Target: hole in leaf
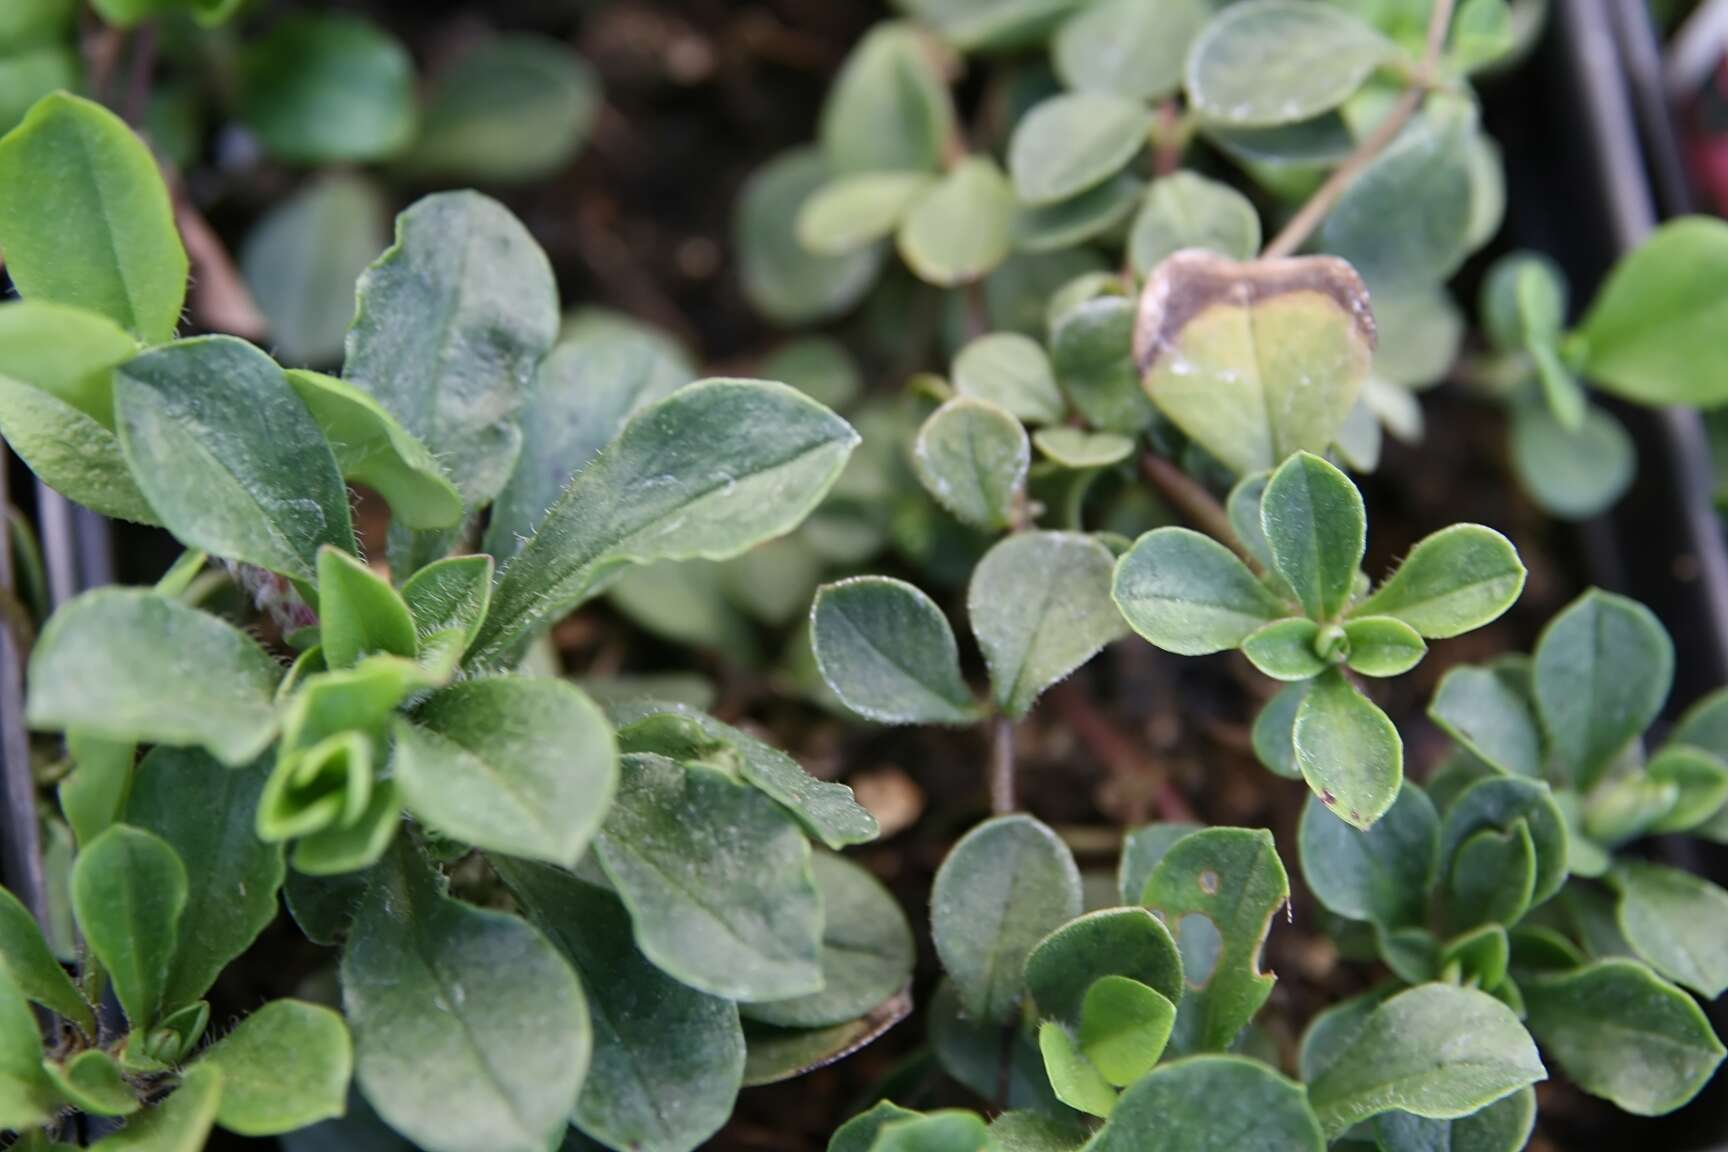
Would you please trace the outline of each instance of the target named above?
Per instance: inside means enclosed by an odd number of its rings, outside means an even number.
[[[1222,938],[1215,924],[1209,917],[1196,913],[1191,913],[1181,918],[1177,926],[1177,943],[1182,959],[1186,982],[1190,988],[1202,989],[1209,983],[1222,949]]]

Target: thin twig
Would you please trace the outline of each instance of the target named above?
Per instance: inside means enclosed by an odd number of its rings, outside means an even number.
[[[999,815],[1013,812],[1016,807],[1014,738],[1013,721],[1004,715],[994,718],[991,731],[990,770],[989,786],[993,813]]]
[[[1288,256],[1295,252],[1321,223],[1356,177],[1395,139],[1415,113],[1432,84],[1435,70],[1451,22],[1454,0],[1435,0],[1431,13],[1424,53],[1410,79],[1408,86],[1392,109],[1358,147],[1328,178],[1261,253],[1263,260]]]
[[[1172,785],[1168,775],[1149,757],[1142,754],[1131,740],[1073,681],[1055,685],[1048,696],[1076,738],[1111,775],[1125,781],[1147,782],[1158,817],[1167,821],[1193,822],[1196,814],[1188,802]],[[1140,814],[1133,813],[1130,821],[1138,824]]]
[[[157,52],[157,31],[154,22],[146,22],[138,28],[132,39],[132,61],[123,111],[126,122],[135,128],[142,123],[147,113]]]
[[[1225,509],[1205,488],[1170,461],[1152,452],[1146,452],[1141,456],[1140,469],[1143,477],[1193,526],[1227,546],[1252,567],[1258,570],[1258,562],[1238,541]]]

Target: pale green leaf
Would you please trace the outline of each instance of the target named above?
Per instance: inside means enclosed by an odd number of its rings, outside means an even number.
[[[1130,230],[1128,250],[1136,272],[1148,276],[1164,259],[1183,249],[1202,248],[1239,261],[1252,258],[1261,245],[1260,218],[1251,201],[1229,185],[1186,171],[1179,171],[1153,181]],[[1161,12],[1131,0],[1110,0],[1114,6],[1125,3],[1147,13]],[[1178,0],[1174,7],[1181,8],[1192,0]]]
[[[1618,865],[1608,878],[1619,893],[1616,921],[1637,955],[1663,976],[1712,1000],[1728,988],[1728,952],[1721,944],[1728,936],[1728,892],[1705,878],[1681,870],[1643,861],[1629,860]]]
[[[1453,637],[1491,622],[1507,610],[1524,588],[1526,571],[1512,543],[1499,533],[1477,524],[1456,524],[1427,536],[1414,546],[1394,573],[1367,598],[1352,609],[1352,615],[1386,615],[1400,620],[1428,639]]]
[[[769,320],[782,325],[799,325],[829,319],[849,311],[870,289],[883,262],[884,251],[872,246],[840,256],[821,256],[806,249],[799,241],[796,227],[804,205],[830,178],[820,152],[808,147],[781,153],[756,170],[744,185],[736,202],[734,230],[740,281],[746,299]]]
[[[1500,672],[1493,669],[1466,665],[1450,669],[1443,677],[1428,708],[1428,716],[1466,749],[1504,773],[1538,779],[1542,773],[1542,736],[1528,698]]]
[[[992,403],[1029,424],[1054,424],[1062,419],[1064,405],[1049,357],[1039,342],[1015,332],[995,332],[973,339],[954,357],[951,380],[957,393]]]
[[[1421,922],[1438,865],[1439,819],[1425,792],[1407,780],[1390,809],[1366,831],[1352,827],[1327,809],[1316,797],[1310,796],[1302,815],[1299,830],[1299,860],[1304,877],[1317,899],[1331,912],[1353,919],[1370,921],[1394,927]]]
[[[1017,206],[1012,185],[991,159],[974,156],[959,162],[913,205],[897,230],[897,247],[904,261],[920,279],[940,287],[954,287],[977,281],[1002,264],[1013,248]]]
[[[1015,417],[990,402],[962,396],[945,402],[923,424],[913,445],[912,462],[919,479],[941,505],[964,523],[986,530],[1000,530],[1010,526],[1024,497],[1024,487],[1030,462],[1030,444],[1025,430]]]
[[[1204,0],[1171,0],[1153,5],[1134,0],[1104,0],[1084,6],[1062,24],[1052,42],[1052,59],[1056,73],[1070,89],[1108,92],[1133,99],[1158,100],[1172,95],[1181,87],[1188,48],[1214,11]]]
[[[327,1007],[285,998],[267,1003],[198,1057],[198,1066],[213,1066],[221,1072],[221,1092],[215,1121],[226,1130],[248,1136],[270,1136],[344,1114],[354,1054],[347,1029],[340,1015]]]
[[[1158,647],[1183,655],[1201,655],[1237,647],[1266,622],[1282,617],[1288,610],[1229,549],[1208,537],[1184,528],[1159,528],[1143,536],[1117,561],[1112,591],[1115,602],[1133,630]]]
[[[1398,731],[1385,713],[1335,670],[1317,679],[1297,710],[1292,736],[1296,762],[1314,794],[1338,817],[1356,828],[1368,829],[1390,808],[1398,795],[1403,774],[1403,747]]]
[[[946,618],[928,596],[911,584],[885,577],[858,577],[819,588],[811,611],[811,643],[822,678],[848,708],[876,722],[966,724],[976,718],[977,710],[960,672],[956,640]]]
[[[957,127],[939,49],[918,26],[898,22],[877,25],[858,43],[840,69],[822,107],[818,135],[827,168],[837,175],[891,171],[935,171],[950,147]]]
[[[1205,118],[1234,126],[1265,127],[1301,122],[1342,105],[1394,51],[1393,46],[1368,25],[1340,7],[1293,0],[1254,0],[1233,6],[1210,21],[1194,43],[1187,60],[1186,83],[1189,100]]]
[[[1009,164],[1018,200],[1029,206],[1045,205],[1068,199],[1098,185],[1123,169],[1144,146],[1153,121],[1152,113],[1139,101],[1096,91],[1084,91],[1055,96],[1036,105],[1017,123],[1009,148]]]

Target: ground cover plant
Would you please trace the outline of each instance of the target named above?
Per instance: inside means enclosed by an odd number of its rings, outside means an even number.
[[[1704,1091],[1726,1053],[1704,1009],[1728,987],[1728,891],[1665,858],[1671,836],[1728,842],[1728,697],[1710,694],[1665,725],[1675,650],[1649,608],[1598,588],[1558,605],[1549,556],[1496,510],[1443,515],[1389,549],[1372,485],[1381,458],[1422,454],[1423,392],[1450,378],[1503,412],[1511,477],[1550,515],[1588,516],[1616,500],[1635,466],[1625,434],[1584,386],[1639,403],[1720,403],[1728,226],[1677,221],[1624,260],[1571,327],[1564,283],[1540,256],[1503,255],[1484,276],[1476,340],[1450,281],[1496,235],[1507,193],[1474,86],[1529,49],[1541,6],[1522,2],[914,0],[849,43],[816,119],[817,143],[772,158],[739,189],[733,243],[743,296],[788,335],[740,372],[703,375],[673,336],[561,298],[552,259],[494,190],[563,166],[587,131],[596,89],[567,51],[503,35],[417,96],[406,51],[360,17],[109,1],[37,4],[0,32],[0,63],[31,80],[0,146],[0,248],[17,298],[0,302],[0,434],[40,481],[85,508],[173,539],[176,558],[152,584],[87,590],[48,614],[24,591],[27,697],[49,883],[41,900],[0,892],[0,1126],[27,1148],[194,1149],[251,1136],[294,1150],[415,1147],[442,1152],[822,1146],[844,1152],[1557,1148],[1570,1116],[1670,1114]],[[277,164],[335,166],[265,213],[242,260],[263,318],[254,330],[186,302],[207,275],[167,130],[135,109],[76,94],[75,16],[148,76],[156,34],[200,110],[240,121]],[[1140,750],[1157,736],[1112,716],[1104,652],[1154,668],[1166,708],[1207,710],[1186,670],[1226,685],[1252,805],[1191,801]],[[1107,831],[1047,763],[1063,739],[1110,763],[1125,794]],[[906,773],[847,773],[880,746],[953,798],[924,841],[906,837]],[[813,1121],[745,1090],[863,1070],[845,1092],[811,1089]],[[224,980],[293,954],[292,994],[225,999]],[[455,185],[411,200],[387,237],[363,228],[393,181]],[[239,95],[195,79],[210,57],[239,60]],[[619,636],[658,641],[659,658],[627,663]],[[1544,581],[1541,630],[1511,620]],[[1325,959],[1284,963],[1299,932]]]

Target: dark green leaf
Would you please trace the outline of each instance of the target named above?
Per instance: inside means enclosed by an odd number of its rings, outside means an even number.
[[[162,1009],[176,944],[178,924],[187,901],[187,873],[173,849],[160,838],[136,828],[116,824],[79,853],[71,877],[72,900],[77,920],[89,948],[107,971],[130,1024],[141,1033],[156,1023]]]
[[[1664,976],[1713,1000],[1728,988],[1728,953],[1720,945],[1728,936],[1728,892],[1704,878],[1678,869],[1631,859],[1615,867],[1609,881],[1619,892],[1617,919],[1622,932],[1639,957]]]
[[[1443,869],[1450,870],[1454,856],[1467,840],[1485,828],[1510,834],[1518,822],[1526,823],[1536,854],[1537,870],[1532,899],[1534,904],[1541,904],[1559,890],[1567,874],[1567,831],[1546,784],[1524,778],[1491,776],[1468,787],[1445,809],[1442,825],[1440,860]]]
[[[344,1114],[353,1058],[351,1040],[341,1016],[327,1007],[285,998],[266,1004],[199,1057],[198,1064],[221,1070],[221,1093],[215,1121],[229,1131],[248,1136],[276,1135]]]
[[[1184,822],[1166,822],[1146,825],[1129,830],[1125,836],[1119,864],[1117,881],[1118,897],[1123,905],[1138,905],[1149,876],[1172,846],[1184,837],[1200,829],[1204,825]]]
[[[1298,452],[1276,469],[1262,496],[1260,510],[1263,531],[1275,567],[1313,620],[1328,620],[1337,615],[1350,599],[1365,546],[1366,516],[1360,494],[1345,474],[1312,453]]]
[[[1517,819],[1503,832],[1490,827],[1471,834],[1449,859],[1444,900],[1447,922],[1454,931],[1485,924],[1515,925],[1531,906],[1538,875],[1539,855],[1527,820]]]
[[[1321,1130],[1300,1086],[1260,1063],[1239,1056],[1195,1056],[1161,1066],[1123,1093],[1111,1118],[1095,1141],[1096,1152],[1320,1152],[1324,1147]]]
[[[819,588],[811,613],[811,644],[823,679],[849,709],[882,723],[970,723],[978,712],[960,672],[956,640],[944,615],[924,593],[910,584],[884,577],[860,577]]]
[[[1236,647],[1268,621],[1282,617],[1287,610],[1228,548],[1199,533],[1183,528],[1159,528],[1142,536],[1117,562],[1111,594],[1132,629],[1160,648],[1183,655],[1201,655]]]
[[[1432,1120],[1401,1112],[1385,1112],[1375,1119],[1374,1130],[1381,1152],[1519,1152],[1526,1147],[1536,1120],[1536,1098],[1533,1090],[1525,1088],[1468,1116],[1452,1120]]]
[[[1303,812],[1299,833],[1299,856],[1302,872],[1311,890],[1325,907],[1339,915],[1395,927],[1417,923],[1422,919],[1429,888],[1435,878],[1439,840],[1439,819],[1425,792],[1406,780],[1391,808],[1370,828],[1362,831],[1344,822],[1311,795]]]
[[[134,1089],[125,1079],[118,1061],[104,1049],[92,1048],[79,1052],[60,1065],[50,1061],[44,1061],[44,1067],[60,1095],[81,1111],[100,1116],[125,1116],[136,1112],[140,1106]]]
[[[384,30],[363,18],[341,13],[301,13],[281,19],[266,36],[248,42],[240,60],[239,115],[273,156],[295,163],[365,162],[390,157],[406,147],[412,138],[416,117],[413,64],[405,48]]]
[[[1500,771],[1521,777],[1540,778],[1543,770],[1541,734],[1527,698],[1499,672],[1485,667],[1462,666],[1447,670],[1429,706],[1427,715],[1465,748]]]
[[[1133,356],[1132,339],[1135,311],[1133,302],[1121,296],[1112,294],[1091,298],[1050,318],[1052,364],[1063,392],[1091,428],[1132,436],[1137,434],[1153,419],[1153,407],[1140,387],[1140,374]]]
[[[836,1025],[810,1029],[780,1028],[747,1021],[745,1030],[747,1049],[743,1081],[746,1087],[782,1082],[830,1065],[871,1044],[911,1012],[911,994],[908,988],[875,1007],[865,1015]]]
[[[1101,909],[1073,920],[1045,936],[1025,958],[1025,983],[1041,1017],[1053,1017],[1072,1028],[1082,1023],[1082,1008],[1091,987],[1106,976],[1124,977],[1155,990],[1171,1002],[1180,1000],[1184,987],[1181,958],[1166,926],[1143,907]]]

